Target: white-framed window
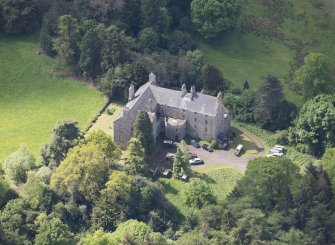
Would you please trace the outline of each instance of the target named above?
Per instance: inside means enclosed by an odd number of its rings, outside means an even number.
[[[119,136],[119,140],[122,141],[123,139],[123,137],[121,133]]]

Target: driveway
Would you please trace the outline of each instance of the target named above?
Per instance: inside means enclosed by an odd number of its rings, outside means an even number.
[[[244,172],[249,161],[250,160],[255,158],[258,157],[258,154],[254,156],[246,158],[247,157],[238,157],[234,155],[234,153],[235,149],[230,149],[229,151],[221,150],[214,150],[214,152],[209,152],[201,148],[196,148],[191,145],[188,146],[190,152],[193,153],[197,154],[198,157],[204,160],[204,164],[202,165],[196,165],[191,167],[192,169],[201,171],[201,169],[208,168],[219,165],[233,167],[238,169],[239,171]]]
[[[265,147],[262,141],[257,137],[244,129],[234,125],[232,127],[237,133],[247,137],[249,141],[238,142],[234,142],[232,147],[228,151],[222,150],[214,150],[214,152],[209,152],[201,148],[196,148],[191,145],[188,145],[188,148],[191,153],[197,154],[198,157],[204,160],[204,165],[199,165],[191,166],[191,168],[197,171],[205,171],[208,169],[214,169],[221,166],[233,167],[244,173],[246,169],[248,162],[253,159],[264,156],[265,154]],[[168,168],[172,169],[172,162],[166,161],[165,157],[167,153],[175,153],[176,149],[163,149],[155,155],[151,162],[151,168],[154,169],[158,167],[159,169],[164,168]],[[246,146],[249,142],[249,149],[251,142],[253,150],[249,152],[249,150],[240,156],[238,157],[234,155],[236,145],[241,143]]]

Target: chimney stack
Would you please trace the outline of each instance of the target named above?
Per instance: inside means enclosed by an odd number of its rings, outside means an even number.
[[[190,92],[191,96],[191,99],[193,99],[196,94],[195,86],[193,85],[192,84]]]
[[[133,100],[135,96],[135,91],[134,86],[135,85],[131,84],[128,91],[129,91],[128,102]]]
[[[186,92],[187,94],[187,89],[185,83],[184,83],[181,88],[181,97],[185,96]]]

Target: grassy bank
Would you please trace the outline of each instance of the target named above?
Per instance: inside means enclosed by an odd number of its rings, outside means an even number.
[[[19,145],[25,143],[33,153],[37,155],[40,146],[50,138],[51,132],[57,121],[70,119],[77,120],[81,128],[84,129],[102,106],[104,103],[104,98],[94,89],[89,87],[84,83],[65,78],[53,78],[48,75],[54,64],[54,60],[44,55],[38,55],[34,52],[40,48],[37,36],[9,36],[0,34],[0,58],[1,62],[0,71],[0,159],[1,161],[9,154],[17,149]]]

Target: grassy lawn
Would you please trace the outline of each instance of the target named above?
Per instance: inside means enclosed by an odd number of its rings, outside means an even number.
[[[319,8],[313,5],[314,1],[298,0],[294,0],[290,17],[285,19],[278,27],[278,31],[282,34],[282,38],[272,37],[268,37],[247,32],[243,32],[235,31],[231,33],[227,33],[214,40],[208,41],[203,40],[199,42],[199,48],[204,52],[205,58],[205,63],[211,63],[220,68],[224,76],[233,82],[235,87],[241,87],[244,81],[247,80],[253,89],[257,89],[263,82],[266,75],[271,74],[276,76],[282,80],[285,98],[299,106],[301,106],[303,102],[300,96],[299,96],[288,87],[289,79],[290,65],[296,62],[295,58],[296,56],[297,48],[301,49],[301,53],[305,55],[311,52],[320,52],[326,54],[332,61],[335,67],[335,49],[333,48],[335,41],[335,1],[331,0],[324,0],[318,2],[325,4]],[[265,17],[268,13],[261,1],[255,0],[239,0],[242,7],[242,20],[249,16]]]
[[[123,109],[123,105],[118,104],[114,103],[112,103],[107,107],[110,108],[114,108],[115,110],[113,114],[111,115],[104,113],[100,116],[90,129],[89,132],[93,132],[98,130],[102,130],[103,131],[107,134],[111,135],[113,138],[114,134],[114,127],[113,123],[114,121],[122,110]]]
[[[36,55],[35,50],[39,49],[39,44],[37,36],[9,36],[0,34],[0,58],[1,62],[0,71],[0,161],[18,148],[20,144],[25,143],[33,153],[37,155],[40,147],[44,143],[51,137],[51,132],[58,120],[66,120],[70,119],[77,120],[81,128],[84,129],[102,106],[104,103],[104,97],[100,93],[83,83],[64,78],[51,78],[48,74],[52,69],[54,62],[52,59],[43,55]]]
[[[231,168],[222,168],[222,166],[217,168],[203,169],[199,176],[202,179],[207,182],[219,202],[223,201],[233,188],[238,180],[242,177],[241,173],[235,169]],[[162,185],[169,201],[179,209],[183,215],[187,215],[189,212],[189,207],[183,203],[183,191],[191,182],[186,183],[172,178],[168,179],[160,178],[159,181]]]

